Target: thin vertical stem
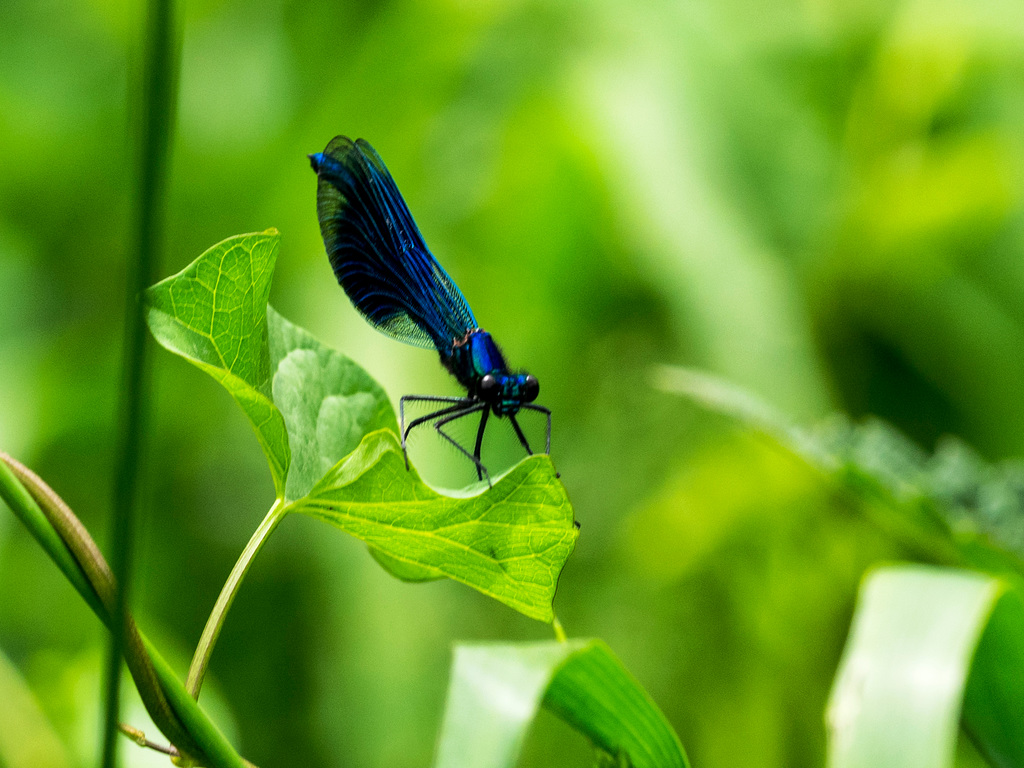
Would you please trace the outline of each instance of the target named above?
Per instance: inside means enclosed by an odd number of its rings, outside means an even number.
[[[160,243],[167,160],[174,110],[177,60],[172,18],[174,0],[149,0],[148,6],[143,77],[141,137],[137,195],[135,257],[127,283],[119,436],[113,495],[111,565],[117,588],[111,627],[112,637],[108,659],[105,696],[105,727],[102,758],[103,768],[115,768],[118,741],[119,691],[132,560],[135,506],[138,494],[140,459],[146,425],[149,385],[142,291],[155,280],[157,257]]]

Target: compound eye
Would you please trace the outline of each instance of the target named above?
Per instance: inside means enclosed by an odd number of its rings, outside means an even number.
[[[524,386],[524,396],[525,402],[532,402],[539,396],[539,381],[532,375],[527,375]]]
[[[498,380],[491,374],[486,374],[480,381],[478,385],[478,389],[481,396],[485,399],[490,399],[498,391]]]

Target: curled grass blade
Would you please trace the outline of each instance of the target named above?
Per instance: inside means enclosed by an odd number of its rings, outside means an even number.
[[[671,726],[640,684],[625,669],[604,643],[598,640],[578,640],[567,642],[461,645],[456,648],[446,709],[434,768],[510,768],[515,765],[526,734],[541,704],[590,739],[596,748],[619,763],[637,768],[687,768],[688,762],[684,750]]]
[[[544,706],[585,735],[602,751],[614,757],[625,756],[633,768],[687,768],[688,762],[680,741],[660,710],[638,681],[631,675],[603,641],[591,639],[583,648],[572,654],[558,670],[545,695]]]
[[[853,626],[829,702],[829,768],[856,768],[897,764],[904,768],[950,768],[953,764],[961,717],[981,751],[994,758],[994,766],[1024,766],[1024,650],[1024,605],[1005,580],[970,571],[909,565],[882,568],[868,575],[862,588]]]
[[[5,454],[0,454],[0,496],[20,519],[105,625],[110,629],[115,587],[109,566],[84,527],[63,500],[33,473]],[[137,628],[129,614],[126,618],[124,651],[128,666],[147,711],[161,731],[179,750],[190,756],[203,755],[210,768],[241,768],[248,765],[237,753],[217,727],[191,698],[171,667]]]

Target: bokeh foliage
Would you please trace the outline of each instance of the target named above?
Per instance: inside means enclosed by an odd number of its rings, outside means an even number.
[[[429,243],[513,361],[539,376],[543,402],[555,411],[553,454],[583,527],[555,606],[571,635],[602,637],[651,693],[678,731],[695,766],[819,766],[824,758],[824,707],[864,568],[879,559],[909,556],[861,507],[795,458],[650,386],[650,366],[667,362],[707,368],[738,382],[804,422],[834,410],[879,415],[931,450],[942,434],[956,433],[989,460],[1017,457],[1024,446],[1024,14],[1003,0],[805,3],[691,2],[483,2],[305,3],[193,0],[183,5],[181,99],[171,179],[166,275],[228,235],[276,226],[284,235],[271,302],[285,314],[364,366],[390,393],[455,391],[433,356],[374,334],[354,313],[330,276],[315,220],[315,180],[304,159],[338,133],[367,137],[387,160]],[[126,105],[137,75],[141,9],[101,0],[6,0],[0,42],[0,446],[46,477],[106,546],[124,270],[129,245],[133,112]],[[282,527],[256,563],[228,621],[209,675],[230,735],[259,765],[429,765],[439,726],[453,640],[548,639],[543,627],[454,584],[405,585],[389,579],[359,545],[298,517]],[[158,360],[148,499],[142,521],[135,609],[156,642],[182,669],[232,561],[274,496],[262,456],[230,399],[201,373],[163,355]],[[66,760],[84,762],[96,752],[101,628],[25,533],[0,513],[0,646],[69,751]],[[590,750],[564,726],[542,718],[526,746],[523,765],[588,764]],[[452,451],[425,437],[411,447],[428,480],[454,487],[473,479]],[[490,461],[506,465],[519,457],[508,435],[491,447]]]

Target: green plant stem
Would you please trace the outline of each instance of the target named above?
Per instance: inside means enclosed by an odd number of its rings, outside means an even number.
[[[173,31],[173,0],[149,0],[146,29],[141,131],[134,252],[136,257],[130,266],[126,292],[124,349],[118,448],[113,494],[111,563],[114,580],[114,598],[111,614],[111,641],[107,662],[105,698],[105,723],[101,765],[105,768],[115,768],[118,743],[119,699],[122,659],[125,646],[132,564],[135,511],[149,396],[149,383],[145,318],[141,297],[147,286],[154,282],[161,237],[161,222],[165,193],[166,172],[174,112],[177,56]]]
[[[170,702],[190,732],[199,742],[210,761],[210,765],[219,768],[251,768],[251,763],[240,757],[217,726],[210,720],[190,695],[175,674],[170,666],[160,655],[152,644],[143,636],[143,643],[152,660],[156,674]]]
[[[211,656],[225,619],[239,588],[247,573],[255,557],[287,511],[283,499],[278,498],[254,533],[235,564],[219,595],[205,626],[191,663],[188,673],[186,687],[189,693],[194,699],[198,698]]]
[[[114,586],[110,569],[87,531],[63,500],[36,475],[15,460],[0,451],[0,495],[90,606],[104,624],[111,628],[109,605],[113,604]],[[205,755],[209,768],[248,768],[251,764],[240,757],[221,732],[188,693],[170,666],[137,628],[129,614],[125,626],[127,643],[125,649],[128,666],[148,712],[162,732],[186,756]]]
[[[174,757],[179,757],[178,750],[171,745],[163,745],[149,740],[144,732],[122,722],[119,726],[120,732],[139,746],[153,750]]]

